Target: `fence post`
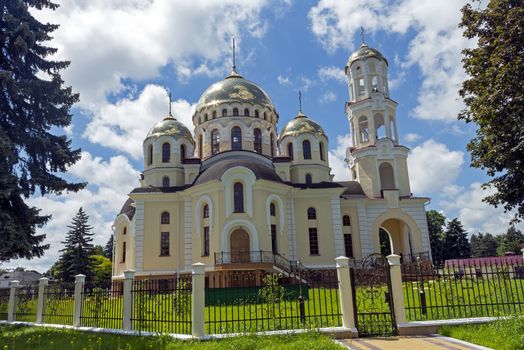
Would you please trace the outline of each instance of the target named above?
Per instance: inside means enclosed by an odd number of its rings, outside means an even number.
[[[39,279],[39,287],[38,291],[37,308],[36,319],[36,323],[43,323],[44,304],[45,302],[44,297],[45,299],[45,288],[47,287],[49,279],[44,277]]]
[[[81,323],[82,301],[84,287],[85,281],[86,276],[82,274],[75,275],[75,281],[74,302],[74,306],[73,327],[79,327]]]
[[[197,338],[201,338],[204,334],[205,301],[205,264],[201,263],[196,263],[192,265],[192,331],[192,336]]]
[[[127,331],[132,329],[132,321],[133,301],[132,290],[135,272],[134,270],[124,270],[123,293],[123,312],[122,329]]]
[[[342,256],[336,258],[337,277],[339,284],[339,292],[340,306],[342,313],[342,323],[343,327],[349,329],[353,333],[357,333],[355,325],[354,311],[352,290],[351,285],[351,280],[349,268],[349,258]]]
[[[8,321],[15,321],[16,298],[16,290],[19,286],[20,282],[17,280],[13,280],[10,284],[10,293],[8,305]]]
[[[397,324],[406,322],[405,304],[403,290],[401,270],[400,256],[398,255],[392,254],[387,257],[390,267],[391,287],[394,307],[395,317]]]
[[[524,248],[522,248],[521,251],[523,255],[523,260],[524,258]]]

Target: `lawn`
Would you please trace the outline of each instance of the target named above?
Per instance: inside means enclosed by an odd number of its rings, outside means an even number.
[[[520,350],[524,349],[524,318],[520,317],[515,317],[505,320],[501,320],[491,323],[471,325],[451,326],[443,326],[439,332],[443,335],[459,339],[498,350]]]
[[[105,349],[116,350],[152,349],[159,350],[168,349],[172,350],[181,349],[199,350],[224,349],[246,350],[251,349],[266,349],[277,350],[281,349],[336,350],[345,349],[332,341],[330,337],[314,332],[310,332],[297,335],[267,336],[260,336],[250,335],[219,340],[203,341],[178,341],[166,336],[159,336],[149,337],[116,335],[82,332],[70,330],[62,330],[40,327],[32,327],[0,325],[0,349],[5,350],[35,350],[73,349],[90,350],[101,350]]]

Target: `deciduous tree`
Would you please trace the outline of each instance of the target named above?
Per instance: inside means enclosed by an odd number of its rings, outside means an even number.
[[[497,255],[498,243],[497,239],[489,233],[483,234],[478,232],[478,235],[473,234],[470,239],[471,253],[471,257],[488,257]]]
[[[435,210],[430,210],[426,212],[431,250],[432,258],[435,265],[439,266],[443,263],[444,259],[443,254],[443,239],[445,223],[446,219],[444,215],[439,212]]]

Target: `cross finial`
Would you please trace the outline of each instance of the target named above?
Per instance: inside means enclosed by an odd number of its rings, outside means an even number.
[[[232,67],[233,71],[236,71],[236,63],[235,42],[235,37],[233,37],[232,40],[232,51],[233,65]]]
[[[172,116],[172,112],[171,107],[172,109],[171,105],[172,107],[172,98],[171,91],[168,91],[169,103],[169,116]]]
[[[365,39],[364,38],[365,32],[364,27],[361,27],[361,44],[364,44],[365,43]]]
[[[302,113],[302,103],[301,92],[300,89],[298,95],[299,99],[299,113]]]

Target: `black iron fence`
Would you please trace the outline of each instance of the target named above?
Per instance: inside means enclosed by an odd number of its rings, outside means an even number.
[[[269,273],[262,271],[236,271],[222,274],[218,273],[208,277],[205,293],[205,327],[207,333],[231,333],[253,331],[262,331],[316,327],[341,326],[341,312],[339,308],[338,285],[336,270],[313,270],[287,274]]]
[[[191,275],[182,275],[177,278],[167,279],[143,280],[137,280],[133,281],[132,293],[133,307],[132,326],[133,330],[167,333],[191,334],[191,322],[192,284]]]
[[[521,256],[511,260],[500,258],[465,259],[447,263],[443,268],[437,269],[427,260],[420,259],[402,264],[402,274],[407,318],[409,321],[420,320],[450,319],[472,317],[509,315],[524,312],[524,265]]]
[[[50,282],[48,286],[45,288],[44,297],[43,322],[47,323],[69,325],[73,325],[74,303],[74,297],[75,283],[62,283]]]
[[[16,289],[16,297],[15,312],[14,316],[16,321],[36,322],[36,317],[38,293],[38,284],[30,284]]]
[[[82,326],[102,328],[109,328],[122,329],[123,308],[122,289],[122,282],[113,282],[99,285],[88,283],[85,284],[82,294],[82,308],[80,322]]]
[[[8,308],[10,292],[10,289],[0,289],[0,320],[7,320],[8,316]]]

